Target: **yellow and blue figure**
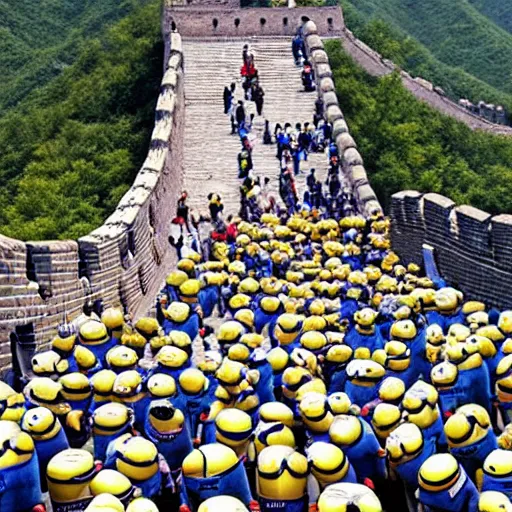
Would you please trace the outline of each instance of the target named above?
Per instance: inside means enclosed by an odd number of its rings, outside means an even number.
[[[23,417],[21,424],[21,429],[32,437],[37,454],[39,466],[39,474],[41,478],[41,488],[43,492],[47,492],[46,473],[46,469],[49,462],[52,457],[61,451],[69,448],[69,443],[65,433],[60,423],[55,416],[49,409],[42,407],[37,407],[26,412]]]
[[[121,506],[120,511],[124,512],[124,507],[128,506],[138,492],[138,491],[126,476],[115,470],[109,469],[102,469],[94,477],[90,484],[90,488],[93,498],[89,507],[94,503],[97,496],[104,495],[110,495],[119,500]]]
[[[445,434],[447,439],[450,452],[459,462],[464,468],[468,476],[476,483],[481,483],[482,475],[482,470],[486,457],[494,450],[498,448],[497,440],[493,431],[489,415],[484,408],[476,404],[468,404],[459,408],[454,415],[450,416],[444,426]]]
[[[198,294],[198,299],[205,317],[206,318],[211,316],[216,305],[218,305],[220,300],[221,287],[225,282],[228,276],[224,273],[214,272],[206,272],[202,275],[203,285]]]
[[[55,379],[69,372],[69,363],[68,359],[63,358],[56,352],[52,350],[36,353],[31,360],[31,368],[34,375],[38,377],[46,377]]]
[[[79,338],[79,344],[89,349],[93,353],[97,360],[102,366],[105,362],[105,357],[108,351],[113,347],[118,344],[118,340],[108,334],[107,327],[102,322],[95,320],[89,320],[80,326],[78,340]]]
[[[282,378],[282,401],[294,412],[294,416],[298,419],[300,418],[300,414],[298,410],[298,404],[296,400],[296,396],[299,389],[304,385],[313,381],[313,375],[306,369],[301,367],[293,366],[287,368],[284,372]]]
[[[92,387],[87,377],[81,373],[75,372],[63,376],[58,380],[62,387],[61,391],[61,395],[66,402],[70,405],[73,410],[88,411],[90,407],[92,399]]]
[[[19,424],[25,412],[25,399],[23,393],[18,393],[7,384],[4,382],[0,381],[0,420],[14,421]]]
[[[128,370],[137,370],[143,372],[138,366],[138,362],[139,358],[135,350],[125,345],[118,345],[109,350],[105,357],[106,363],[105,367],[113,371],[118,374]]]
[[[362,512],[382,512],[382,508],[379,500],[373,491],[369,488],[361,484],[345,483],[338,483],[330,486],[325,489],[318,500],[318,512],[343,512],[347,511]]]
[[[227,303],[227,308],[233,318],[235,317],[236,313],[242,309],[251,309],[252,301],[253,300],[251,296],[247,294],[241,293],[237,293],[230,297]]]
[[[44,504],[41,489],[37,453],[31,436],[21,430],[18,424],[12,421],[0,420],[0,439],[2,446],[0,453],[0,511],[5,512],[22,512],[36,510],[36,506]],[[44,507],[40,509],[44,511]]]
[[[398,427],[402,420],[401,409],[397,406],[392,404],[382,403],[375,408],[374,413],[371,419],[371,425],[381,446],[384,448],[389,435]]]
[[[277,341],[277,345],[273,344],[273,346],[280,346],[282,348],[287,352],[290,353],[296,348],[301,347],[299,342],[302,331],[304,317],[295,314],[285,313],[278,317],[273,331],[271,335],[271,342],[273,340]]]
[[[187,333],[192,341],[198,336],[200,325],[200,320],[198,315],[188,303],[176,301],[171,303],[169,307],[164,312],[164,316],[165,318],[162,326],[166,335],[174,330],[183,331]]]
[[[122,502],[117,498],[113,495],[109,493],[103,493],[94,497],[89,504],[85,510],[85,512],[125,512],[125,508]]]
[[[52,351],[56,352],[62,359],[67,361],[68,365],[68,371],[73,372],[78,371],[78,368],[74,354],[75,345],[77,340],[77,335],[74,333],[59,329],[59,334],[52,339]]]
[[[384,345],[384,340],[379,330],[375,324],[378,314],[376,311],[370,308],[364,308],[354,313],[354,320],[355,324],[347,333],[345,337],[344,343],[348,345],[354,352],[355,358],[369,358],[374,351],[378,349],[383,349]],[[360,353],[363,355],[358,355]]]
[[[218,382],[215,377],[216,372],[222,363],[223,356],[220,351],[214,350],[208,350],[204,352],[204,356],[202,360],[197,362],[197,368],[202,371],[207,378],[209,382],[209,392],[213,397],[218,384]]]
[[[477,512],[479,495],[475,485],[467,475],[463,468],[451,454],[444,453],[431,455],[420,467],[418,479],[419,485],[419,491],[418,495],[420,504],[426,512],[441,510],[449,512]]]
[[[204,501],[199,507],[198,512],[224,512],[228,510],[234,512],[248,512],[247,507],[239,500],[231,496],[215,496]]]
[[[133,425],[133,411],[121,403],[108,403],[99,407],[94,411],[93,420],[94,456],[96,460],[104,461],[105,459],[108,446],[112,441],[125,434],[132,431]]]
[[[108,469],[115,469],[127,477],[131,481],[133,485],[139,488],[143,497],[150,498],[155,498],[160,494],[162,485],[162,478],[159,465],[158,452],[157,448],[154,443],[143,437],[130,434],[125,434],[109,444],[105,466]]]
[[[296,440],[292,430],[293,424],[290,426],[277,421],[273,422],[264,422],[260,421],[254,431],[254,446],[256,457],[265,448],[269,446],[281,445],[288,446],[295,449],[297,446]]]
[[[390,470],[397,474],[403,482],[405,488],[408,505],[410,510],[416,510],[418,504],[415,494],[418,487],[418,476],[420,468],[424,461],[436,453],[436,446],[432,439],[425,441],[421,430],[417,425],[407,422],[400,425],[391,433],[386,442],[386,451],[389,463]]]
[[[379,388],[378,398],[369,403],[366,404],[361,408],[360,415],[370,422],[374,409],[381,403],[388,403],[394,405],[400,405],[405,394],[406,388],[404,383],[402,380],[395,377],[386,377],[382,382]]]
[[[259,398],[260,404],[275,401],[274,388],[274,383],[273,370],[271,365],[267,358],[268,352],[262,348],[256,348],[250,355],[248,363],[250,369],[251,379],[253,383],[253,386]]]
[[[509,499],[505,494],[495,491],[485,491],[480,494],[478,505],[478,512],[512,512],[512,504]]]
[[[277,319],[283,312],[283,306],[278,297],[267,295],[263,295],[256,301],[255,308],[255,329],[257,333],[261,333],[266,326],[269,326],[269,332],[273,331]]]
[[[289,353],[280,347],[275,348],[271,349],[267,356],[267,360],[270,364],[272,368],[273,378],[274,394],[277,399],[281,398],[282,394],[282,378],[285,371],[291,364],[290,357]]]
[[[191,367],[191,362],[188,353],[180,348],[170,345],[166,345],[160,349],[155,359],[157,364],[150,372],[150,376],[156,374],[166,374],[172,377],[177,381],[182,372]]]
[[[463,387],[465,398],[465,403],[476,403],[490,412],[491,400],[491,396],[489,370],[485,364],[479,350],[478,343],[473,343],[469,338],[466,342],[453,345],[448,344],[446,348],[446,355],[449,361],[456,365],[458,370],[458,384]]]
[[[334,417],[331,411],[327,397],[321,393],[309,392],[304,397],[299,403],[299,411],[304,427],[308,445],[318,441],[329,441],[329,429],[333,421]]]
[[[510,500],[512,497],[512,451],[497,449],[487,455],[483,467],[483,476],[482,480],[481,491],[496,491],[505,494]]]
[[[444,333],[447,333],[451,325],[456,324],[464,324],[465,320],[465,316],[462,310],[461,305],[463,301],[463,296],[461,292],[451,287],[444,287],[436,291],[434,299],[436,310],[425,313],[429,324],[437,324],[441,326]]]
[[[149,406],[145,423],[144,430],[146,437],[158,447],[158,451],[166,460],[172,473],[176,473],[180,470],[184,459],[193,449],[191,436],[187,426],[183,412],[179,409],[175,408],[169,400],[164,399],[152,402]]]
[[[457,366],[448,361],[444,361],[432,367],[431,376],[431,380],[432,384],[437,390],[439,397],[439,404],[443,418],[447,418],[456,411],[456,409],[466,403],[466,400],[462,384],[458,382],[459,372]]]
[[[386,373],[385,368],[377,362],[368,359],[353,359],[347,366],[346,370],[347,376],[347,380],[345,384],[345,392],[349,397],[351,402],[361,407],[378,397],[378,392],[379,386]]]
[[[36,377],[29,382],[25,387],[23,392],[25,396],[27,410],[28,409],[40,406],[46,407],[52,411],[58,418],[64,420],[66,415],[71,411],[71,407],[63,398],[61,394],[62,386],[60,383],[54,381],[47,377]]]
[[[344,391],[347,378],[346,369],[348,363],[352,360],[353,354],[353,350],[345,344],[335,344],[328,348],[323,365],[323,373],[325,377],[327,386],[328,394]]]
[[[102,370],[104,366],[102,362],[98,359],[93,351],[86,347],[82,345],[76,345],[74,352],[74,356],[76,363],[78,367],[78,371],[90,377],[96,373]]]
[[[128,370],[117,376],[113,388],[113,395],[115,400],[123,404],[134,411],[135,424],[138,428],[142,428],[144,424],[146,410],[150,400],[147,390],[146,384],[141,375],[135,370]]]
[[[236,320],[230,320],[222,323],[217,332],[217,339],[223,353],[226,354],[231,346],[236,344],[240,342],[242,336],[247,333],[247,329],[243,325],[243,324]]]
[[[188,430],[193,439],[201,440],[201,434],[202,422],[201,418],[209,413],[209,409],[214,398],[214,394],[210,388],[210,380],[200,370],[191,368],[186,370],[180,375],[178,388],[179,394],[179,399],[173,402],[176,407],[180,408],[184,413]]]
[[[120,343],[124,330],[125,325],[124,316],[122,309],[111,307],[113,308],[108,308],[103,311],[101,317],[101,321],[106,327],[109,335],[112,339],[116,339],[117,343]]]
[[[219,443],[213,443],[202,446],[189,454],[185,459],[182,466],[181,503],[185,510],[197,512],[201,503],[210,498],[221,495],[231,496],[238,499],[247,507],[251,504],[252,498],[246,473],[242,462],[231,448]]]
[[[175,301],[179,301],[179,288],[183,283],[189,279],[188,275],[185,271],[177,269],[169,274],[166,278],[166,285],[162,291],[167,295],[168,301],[170,303]],[[157,307],[158,310],[158,304]]]
[[[307,458],[290,447],[277,445],[264,448],[259,455],[257,473],[259,497],[259,501],[262,512],[274,511],[285,512],[304,512],[308,507],[307,486],[307,480],[309,473],[309,466]]]
[[[512,418],[512,354],[505,356],[499,363],[496,372],[495,394],[498,402],[498,406],[502,411],[507,422],[510,422]]]
[[[420,373],[418,367],[414,367],[414,362],[411,355],[411,351],[405,343],[393,340],[386,343],[384,349],[375,351],[372,355],[372,359],[380,363],[386,370],[386,376],[398,378],[403,381],[406,388],[409,388],[419,377]]]
[[[435,388],[431,385],[422,381],[417,381],[413,386],[406,391],[401,406],[404,412],[403,415],[405,420],[415,424],[422,430],[425,441],[434,437],[438,453],[447,451],[447,443],[443,427],[443,423],[440,411],[438,405],[438,394]]]
[[[68,449],[58,453],[49,461],[46,474],[49,492],[52,504],[52,508],[54,512],[65,512],[71,510],[81,511],[86,509],[93,497],[90,487],[91,482],[98,471],[95,465],[93,457],[90,453],[84,450],[76,449]]]
[[[349,459],[354,468],[359,482],[363,484],[366,480],[370,480],[374,483],[384,480],[386,476],[386,467],[385,452],[380,446],[375,434],[367,422],[356,416],[346,414],[336,416],[330,428],[329,433],[331,442],[343,450],[343,451]]]
[[[446,344],[446,338],[440,326],[436,324],[433,324],[428,326],[426,330],[425,351],[425,374],[428,370],[428,375],[423,375],[424,379],[428,382],[432,383],[431,374],[433,367],[442,361]]]

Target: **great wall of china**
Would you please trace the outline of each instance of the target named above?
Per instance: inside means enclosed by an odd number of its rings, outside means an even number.
[[[333,124],[334,135],[342,158],[345,179],[352,187],[362,214],[382,209],[367,177],[363,161],[339,107],[327,55],[321,38],[340,37],[346,51],[370,73],[379,76],[393,71],[393,66],[355,38],[344,25],[341,9],[337,7],[309,8],[238,9],[232,1],[203,1],[181,6],[166,6],[162,19],[166,45],[165,68],[155,115],[155,126],[148,155],[133,185],[101,227],[76,241],[24,242],[0,236],[0,372],[11,364],[11,333],[16,332],[21,340],[27,335],[43,346],[49,342],[64,317],[71,319],[79,314],[85,301],[101,297],[106,306],[121,306],[135,318],[151,309],[157,293],[173,263],[174,253],[167,240],[169,221],[174,215],[177,198],[184,185],[196,196],[193,206],[199,208],[207,193],[220,183],[229,209],[237,198],[235,170],[231,183],[226,176],[235,166],[236,150],[225,134],[215,143],[224,144],[219,151],[213,151],[213,166],[207,170],[197,161],[193,127],[198,122],[209,122],[219,118],[222,88],[233,79],[238,69],[231,60],[234,49],[240,53],[243,43],[250,40],[269,80],[266,102],[273,115],[272,122],[282,122],[289,111],[307,120],[311,118],[316,96],[298,93],[299,75],[291,57],[290,38],[299,24],[309,19],[304,28],[307,48],[318,79],[318,92],[324,103],[327,120]],[[493,216],[466,206],[457,207],[449,200],[438,195],[406,191],[394,195],[391,210],[394,248],[406,259],[420,260],[423,242],[427,242],[436,249],[441,271],[447,279],[472,295],[493,305],[512,307],[512,294],[504,292],[512,283],[512,215]],[[493,125],[471,114],[401,71],[403,84],[418,97],[472,127],[499,133],[512,133],[509,128]],[[276,179],[277,167],[272,155],[260,149],[256,164],[263,174]],[[210,96],[198,76],[207,81]],[[215,75],[218,81],[211,85]]]

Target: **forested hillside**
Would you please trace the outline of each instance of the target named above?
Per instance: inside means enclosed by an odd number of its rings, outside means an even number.
[[[492,213],[512,213],[512,139],[502,136],[495,136],[480,132],[474,132],[464,125],[435,111],[426,104],[414,98],[402,85],[399,75],[395,73],[379,79],[370,76],[344,53],[339,41],[327,41],[326,45],[334,75],[340,105],[364,159],[371,183],[384,206],[388,206],[391,194],[407,188],[444,194],[460,204],[470,204]]]
[[[509,57],[512,53],[512,34],[500,27],[492,20],[482,14],[476,6],[479,1],[483,12],[488,0],[450,0],[424,0],[420,2],[413,0],[342,0],[342,6],[352,8],[368,22],[371,18],[382,20],[415,38],[431,52],[441,62],[451,67],[458,67],[484,82],[503,92],[512,93],[512,61]],[[496,0],[492,9],[495,17],[499,17],[499,4],[510,4]],[[502,9],[509,14],[511,8]]]
[[[483,14],[507,31],[512,32],[512,2],[505,0],[468,0],[470,4],[471,4]]]
[[[25,239],[76,238],[99,226],[115,207],[119,199],[129,187],[146,155],[154,120],[154,108],[158,95],[163,63],[163,44],[160,28],[160,0],[119,2],[118,9],[124,4],[128,14],[106,31],[102,29],[100,19],[83,11],[84,20],[90,20],[92,32],[96,32],[99,37],[88,37],[87,22],[77,30],[83,38],[71,65],[65,66],[57,76],[48,80],[45,86],[34,89],[0,119],[0,233]],[[64,17],[52,17],[55,24],[47,32],[53,32],[62,24],[66,25]],[[59,5],[73,2],[51,0],[40,3]],[[30,39],[27,34],[27,48],[36,44],[37,35]],[[89,5],[114,2],[100,0],[84,2]],[[13,35],[16,18],[21,24],[21,19],[12,17]],[[52,36],[48,33],[47,42],[51,45]],[[95,29],[94,20],[99,24]]]

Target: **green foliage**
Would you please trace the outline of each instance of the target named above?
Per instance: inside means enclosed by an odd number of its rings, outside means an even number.
[[[415,38],[431,52],[440,61],[449,66],[461,69],[501,91],[512,94],[512,63],[509,58],[512,51],[512,34],[496,25],[496,19],[492,20],[482,14],[472,3],[487,4],[488,0],[475,0],[471,3],[467,0],[424,0],[420,2],[409,0],[341,0],[344,7],[349,5],[367,21],[373,18],[379,19]],[[499,4],[508,4],[499,0],[495,0],[493,11],[499,16]],[[505,9],[509,17],[511,8]]]
[[[467,0],[481,13],[509,32],[512,32],[512,4],[505,0]]]
[[[512,139],[502,136],[494,136],[481,132],[473,132],[466,126],[437,112],[424,103],[415,99],[402,85],[399,75],[395,73],[379,79],[370,76],[344,53],[339,41],[327,41],[326,45],[334,75],[338,97],[352,134],[357,142],[372,184],[384,206],[388,206],[391,194],[404,189],[418,189],[425,192],[440,192],[460,204],[469,204],[495,214],[504,212],[512,214],[512,169],[508,166],[512,159]]]
[[[115,24],[102,37],[89,39],[80,49],[71,65],[65,68],[45,86],[36,89],[0,119],[0,199],[3,205],[0,214],[0,233],[21,239],[76,238],[99,226],[129,187],[146,155],[154,120],[154,109],[158,95],[162,71],[163,45],[160,30],[160,0],[150,0]]]

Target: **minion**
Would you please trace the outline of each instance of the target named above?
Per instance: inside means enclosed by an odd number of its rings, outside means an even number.
[[[282,379],[284,372],[290,364],[290,358],[289,353],[280,347],[276,347],[271,350],[267,355],[267,361],[271,364],[273,376],[274,396],[278,399],[282,396]]]
[[[12,421],[0,420],[0,439],[2,448],[0,452],[0,511],[7,512],[44,511],[43,500],[41,489],[37,455],[33,441],[30,435],[21,431],[19,425]]]
[[[509,500],[512,496],[512,452],[507,450],[497,449],[488,454],[484,462],[483,469],[483,477],[481,491],[495,491],[505,494]]]
[[[254,431],[254,447],[257,456],[265,448],[269,446],[280,445],[288,446],[295,449],[296,447],[296,440],[291,427],[280,422],[266,422],[260,421]]]
[[[166,374],[156,373],[148,379],[146,384],[150,401],[150,403],[157,400],[168,399],[172,401],[173,403],[179,399],[177,392],[177,386],[174,378]]]
[[[434,300],[436,308],[436,311],[431,311],[426,313],[427,320],[429,324],[437,324],[441,326],[445,334],[452,324],[464,324],[465,318],[461,305],[463,300],[463,296],[461,292],[451,287],[443,287],[436,291]]]
[[[202,276],[203,284],[198,294],[198,300],[205,318],[210,317],[213,313],[215,306],[220,304],[221,286],[225,281],[227,277],[224,273],[212,272],[207,272]]]
[[[148,499],[143,497],[139,497],[134,500],[130,503],[126,509],[126,512],[159,512],[157,505],[152,501]]]
[[[227,308],[233,318],[239,310],[244,309],[252,309],[251,304],[252,306],[252,296],[242,293],[237,293],[228,300]]]
[[[169,400],[164,399],[153,401],[149,406],[144,428],[146,436],[158,449],[167,462],[172,473],[177,473],[181,468],[183,461],[188,454],[192,452],[193,448],[190,432],[185,421],[185,417],[182,411],[174,407]]]
[[[102,322],[106,327],[109,334],[112,339],[116,339],[118,344],[120,342],[123,332],[124,324],[125,324],[123,311],[119,308],[107,308],[102,312],[101,319]]]
[[[249,308],[243,308],[238,310],[237,310],[234,316],[234,319],[243,325],[247,332],[248,333],[254,333],[254,312]]]
[[[383,349],[384,345],[384,341],[381,335],[380,330],[376,328],[375,322],[378,315],[376,311],[370,308],[364,308],[354,313],[354,320],[355,324],[347,333],[344,341],[354,352],[354,357],[361,359],[369,359],[374,351],[378,349]]]
[[[499,492],[493,491],[487,491],[481,493],[478,504],[478,512],[512,512],[512,504],[509,499],[505,494]]]
[[[106,326],[102,322],[95,320],[88,320],[80,326],[78,339],[80,344],[90,350],[96,358],[99,363],[103,365],[105,362],[105,357],[108,351],[118,343],[118,339],[109,335]]]
[[[347,457],[341,449],[331,443],[319,441],[314,443],[306,449],[306,453],[310,466],[311,475],[308,479],[313,480],[313,485],[309,485],[309,496],[310,502],[315,498],[314,493],[317,499],[321,491],[332,484],[343,482],[353,483],[357,483],[357,478],[354,470]],[[316,492],[312,492],[311,488],[315,488]]]
[[[423,435],[426,442],[433,437],[435,441],[438,452],[447,451],[447,443],[443,428],[443,424],[438,405],[438,394],[436,390],[433,386],[422,381],[417,381],[413,386],[406,391],[401,405],[404,411],[404,419],[415,424],[422,429]]]
[[[468,476],[475,482],[481,483],[482,471],[486,457],[494,450],[498,448],[497,440],[492,428],[489,415],[483,407],[475,404],[468,404],[459,408],[454,415],[450,416],[444,426],[445,434],[447,439],[450,452],[460,463],[464,468]]]
[[[228,510],[231,512],[248,512],[248,510],[244,504],[239,500],[231,496],[217,496],[208,499],[202,503],[199,507],[198,512],[225,512]]]
[[[75,372],[63,376],[58,380],[62,387],[61,392],[62,398],[70,405],[73,410],[87,411],[89,410],[92,398],[92,387],[87,377],[81,373]]]
[[[306,394],[299,404],[299,411],[306,431],[306,435],[309,439],[308,444],[319,441],[329,441],[329,429],[333,421],[334,417],[331,411],[327,397],[321,393],[311,392]]]
[[[330,486],[323,491],[318,501],[318,512],[325,512],[352,511],[357,512],[382,512],[382,508],[379,500],[373,491],[366,486],[360,484],[348,483],[338,483]]]
[[[269,423],[278,422],[291,428],[293,427],[294,423],[294,418],[293,411],[289,407],[284,404],[276,401],[262,404],[259,410],[259,415],[260,423]]]
[[[107,469],[115,469],[130,479],[133,485],[139,488],[143,497],[150,498],[155,498],[160,494],[162,477],[160,472],[158,456],[158,451],[154,443],[142,437],[129,434],[125,434],[111,443],[108,449],[106,463],[105,465]]]
[[[93,418],[93,422],[94,456],[96,460],[104,461],[106,456],[108,444],[125,434],[132,431],[133,423],[133,411],[120,403],[109,403],[99,407],[94,411]]]
[[[37,407],[28,411],[24,415],[21,423],[21,427],[23,431],[30,435],[34,443],[39,465],[39,474],[41,478],[41,488],[43,492],[47,492],[47,487],[45,475],[47,466],[51,458],[59,452],[69,448],[69,443],[65,433],[60,423],[52,412],[48,409],[44,407]]]
[[[0,380],[0,420],[13,421],[19,424],[25,412],[25,399],[22,393],[17,393],[7,384]]]
[[[74,356],[78,369],[78,371],[88,376],[89,377],[102,370],[104,366],[102,362],[97,358],[93,351],[86,347],[81,345],[77,345],[74,351]]]
[[[299,342],[303,324],[303,317],[295,314],[284,313],[278,317],[270,340],[276,340],[278,345],[290,354],[295,348],[301,347]]]
[[[398,426],[402,420],[402,415],[399,407],[391,404],[381,403],[375,409],[371,421],[371,425],[382,447],[384,447],[389,436]]]
[[[181,498],[182,507],[186,506],[185,510],[198,511],[200,504],[209,498],[222,495],[231,496],[238,499],[247,507],[251,504],[252,499],[248,479],[241,460],[237,457],[235,452],[229,447],[219,443],[204,445],[190,453],[185,459],[182,466],[182,475]]]
[[[255,328],[256,332],[261,334],[263,330],[266,326],[269,326],[269,331],[272,332],[279,316],[283,313],[283,306],[278,297],[268,295],[264,295],[257,300],[255,312]]]
[[[198,315],[187,302],[176,302],[172,302],[168,308],[164,312],[165,319],[163,323],[163,328],[166,335],[175,330],[186,332],[192,341],[198,336],[200,325],[200,320]]]
[[[439,403],[443,418],[447,418],[454,413],[457,408],[467,402],[463,386],[458,381],[459,372],[457,366],[448,361],[444,361],[434,366],[431,372],[431,382],[436,389],[439,395]]]
[[[383,350],[378,350],[373,353],[372,359],[380,363],[386,370],[386,375],[390,377],[394,377],[403,381],[406,388],[408,388],[418,379],[419,375],[418,369],[412,364],[411,351],[406,344],[399,341],[391,341],[386,343]]]
[[[169,274],[166,278],[166,285],[162,291],[167,297],[169,303],[180,300],[178,294],[179,288],[184,282],[188,280],[188,275],[185,271],[179,270],[175,270]]]
[[[27,409],[42,406],[49,409],[59,418],[65,419],[66,415],[71,411],[70,405],[63,398],[61,393],[62,389],[62,385],[46,377],[36,377],[25,386],[24,391]]]
[[[90,488],[91,492],[94,497],[108,493],[118,499],[121,503],[122,507],[121,511],[124,512],[124,507],[127,506],[137,493],[135,488],[127,477],[119,472],[111,469],[104,469],[99,471],[90,483]]]
[[[217,339],[221,348],[221,350],[225,355],[230,347],[235,344],[240,342],[242,336],[246,334],[246,330],[242,324],[237,321],[233,320],[222,323],[217,333]]]
[[[60,326],[59,329],[58,335],[52,339],[51,350],[59,355],[62,360],[66,360],[68,365],[68,372],[74,372],[79,370],[74,355],[74,351],[77,340],[77,335],[65,326]]]
[[[346,414],[342,414],[335,417],[329,431],[330,439],[332,443],[341,448],[350,461],[354,468],[359,482],[363,483],[367,480],[374,482],[378,482],[386,479],[386,465],[385,452],[380,446],[376,436],[368,423],[357,416]]]
[[[116,373],[111,370],[101,370],[91,377],[90,381],[92,389],[92,399],[90,408],[90,412],[94,412],[95,409],[109,402],[113,401],[113,395],[112,393],[115,380],[117,376]]]
[[[427,327],[426,334],[425,357],[430,366],[429,376],[432,368],[442,360],[446,341],[446,339],[441,327],[436,324],[434,324]],[[424,375],[427,381],[430,378]]]
[[[161,348],[155,359],[158,365],[151,370],[150,375],[159,374],[163,373],[172,377],[176,380],[178,380],[181,373],[191,367],[191,361],[187,352],[177,347],[168,345]]]
[[[197,363],[197,368],[202,371],[204,375],[208,378],[209,382],[209,393],[213,396],[218,385],[218,382],[215,378],[215,373],[218,369],[222,363],[223,356],[220,351],[214,350],[205,351],[203,360]]]
[[[512,415],[512,354],[505,356],[499,363],[496,372],[495,392],[498,402],[498,406],[502,412],[503,416],[507,421],[511,421]]]
[[[180,400],[184,403],[180,407],[184,414],[188,431],[197,440],[201,440],[201,417],[208,414],[214,395],[210,389],[210,382],[200,370],[191,368],[184,371],[179,378],[179,387],[178,385]],[[174,400],[176,406],[179,404]]]
[[[405,487],[407,499],[412,509],[417,509],[417,501],[415,493],[418,488],[418,476],[421,465],[431,456],[436,453],[436,446],[432,439],[425,441],[421,430],[418,426],[411,423],[403,423],[396,428],[389,436],[386,441],[386,451],[390,469],[400,477]]]
[[[386,373],[385,369],[378,363],[372,360],[360,359],[355,359],[348,364],[346,369],[347,379],[345,386],[345,392],[349,397],[351,402],[361,407],[378,397],[378,392],[379,386]]]
[[[135,425],[140,428],[144,425],[145,415],[147,407],[150,401],[147,391],[146,385],[141,376],[136,370],[129,370],[118,375],[114,383],[113,390],[113,395],[115,399],[134,411]]]
[[[85,512],[124,512],[125,508],[122,502],[117,498],[113,495],[108,493],[103,493],[96,496],[92,499],[90,503],[85,510]]]
[[[46,474],[53,511],[58,512],[64,512],[68,510],[84,510],[93,498],[90,485],[97,472],[94,462],[93,456],[88,452],[84,450],[74,449],[68,449],[58,453],[49,461]]]
[[[250,355],[248,364],[251,371],[253,387],[258,395],[260,404],[275,401],[274,390],[274,385],[273,370],[271,365],[267,358],[267,352],[262,348],[256,348]]]
[[[307,491],[307,482],[309,471],[309,465],[306,457],[287,446],[269,446],[261,451],[258,458],[257,472],[260,508],[264,512],[272,511],[295,512],[302,512],[307,509],[308,504]]]
[[[454,512],[474,512],[478,510],[479,494],[474,484],[468,477],[463,468],[451,454],[444,453],[431,455],[421,466],[418,474],[419,491],[418,495],[421,506],[426,510],[442,510]]]
[[[69,371],[69,364],[68,360],[63,358],[56,352],[50,350],[35,354],[32,358],[31,363],[32,373],[38,377],[47,377],[55,380]]]
[[[370,420],[373,415],[373,412],[376,406],[381,403],[386,403],[399,406],[401,403],[405,394],[406,388],[403,381],[395,377],[387,377],[383,380],[379,389],[378,398],[371,402],[366,404],[361,410],[361,416],[362,416]]]
[[[136,351],[129,347],[122,345],[117,345],[106,353],[106,367],[118,374],[122,373],[124,371],[137,369],[142,372],[142,369],[139,369],[137,364],[139,358]]]
[[[329,347],[325,356],[323,367],[323,373],[327,381],[327,386],[328,394],[339,392],[344,390],[347,377],[346,369],[353,356],[353,350],[345,344],[336,344]]]

